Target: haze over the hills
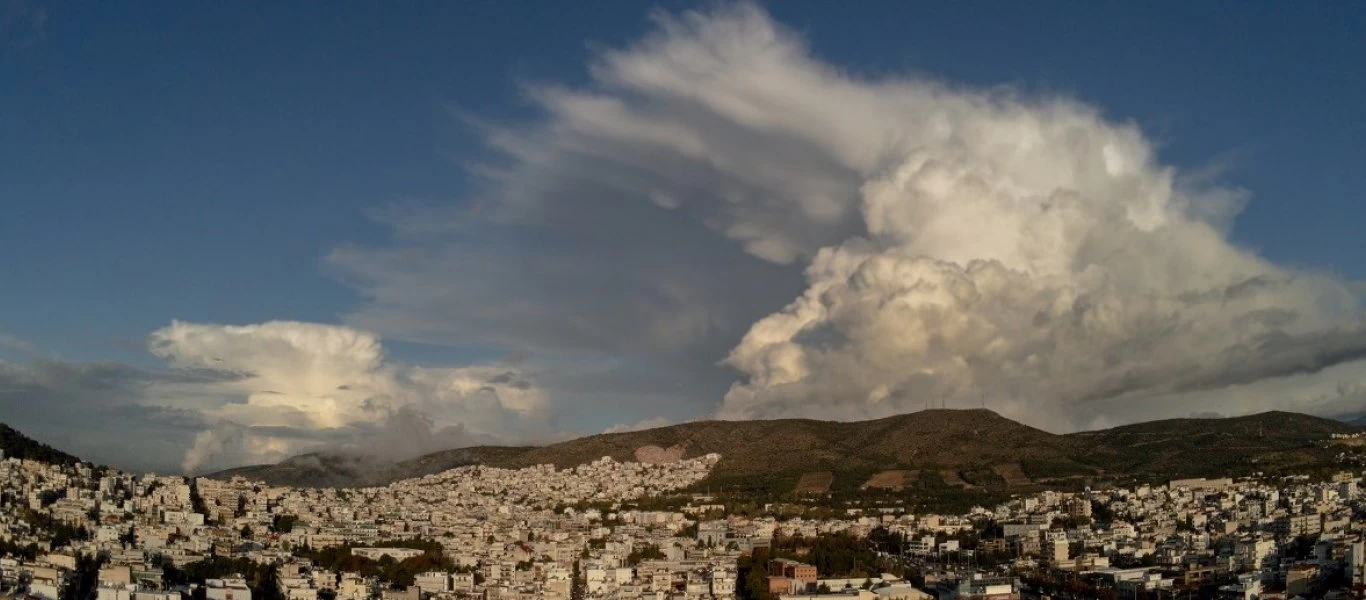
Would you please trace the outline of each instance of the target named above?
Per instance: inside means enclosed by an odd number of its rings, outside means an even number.
[[[937,413],[901,416],[930,406],[989,407],[1011,425],[1000,452],[1051,452],[1049,460],[1105,469],[1073,451],[1096,440],[1066,433],[1162,418],[1290,411],[1329,416],[1360,413],[1366,404],[1366,326],[1360,268],[1362,211],[1361,118],[1362,91],[1359,42],[1318,48],[1311,60],[1286,60],[1264,47],[1300,16],[1248,23],[1258,33],[1219,47],[1200,20],[1165,19],[1191,29],[1146,36],[1151,23],[1077,5],[1066,32],[965,33],[948,9],[904,8],[896,31],[873,36],[834,15],[739,3],[627,21],[598,9],[528,15],[510,47],[445,6],[442,19],[395,10],[333,18],[334,30],[289,5],[258,12],[227,5],[91,17],[53,9],[0,65],[0,137],[8,141],[0,197],[20,199],[0,228],[4,249],[0,333],[0,418],[65,450],[119,466],[195,472],[278,461],[313,451],[361,453],[377,465],[460,447],[525,446],[662,425],[700,447],[778,422],[790,439],[836,444],[793,419],[823,419],[822,431],[861,431],[890,417],[899,431],[932,433]],[[861,447],[867,466],[921,465],[889,448]],[[1269,154],[1247,169],[1226,168],[1220,157],[1250,147]],[[1239,218],[1263,201],[1276,208],[1249,227]],[[1141,52],[1109,39],[1172,39]],[[1021,44],[1056,44],[1031,62]],[[1295,130],[1266,142],[1283,121]]]

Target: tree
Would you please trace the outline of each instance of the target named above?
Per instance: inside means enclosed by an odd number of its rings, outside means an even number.
[[[1093,521],[1100,523],[1109,523],[1113,521],[1115,517],[1114,513],[1107,504],[1096,500],[1091,500]]]
[[[573,564],[571,591],[570,595],[572,600],[584,600],[585,596],[585,581],[581,569],[580,561],[575,561]]]
[[[99,570],[108,560],[108,554],[102,552],[94,556],[79,554],[76,558],[76,569],[68,585],[63,591],[61,600],[82,600],[93,597],[97,583]]]
[[[193,511],[204,516],[206,523],[211,522],[207,508],[198,490],[196,478],[185,478],[190,488],[190,498],[191,506]]]
[[[273,533],[283,534],[291,532],[294,526],[298,521],[298,517],[294,515],[280,514],[273,517],[270,529]]]
[[[756,548],[751,556],[742,556],[737,563],[738,586],[737,595],[743,600],[770,600],[774,597],[769,590],[765,567],[770,557],[769,548]]]
[[[694,521],[680,529],[677,535],[678,537],[691,538],[696,538],[699,531],[699,522]]]
[[[657,545],[649,544],[642,547],[634,549],[627,557],[627,564],[631,566],[637,565],[644,560],[657,560],[664,559],[665,555]]]

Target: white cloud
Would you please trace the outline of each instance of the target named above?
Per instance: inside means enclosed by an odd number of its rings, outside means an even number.
[[[606,434],[630,432],[665,427],[672,424],[669,419],[662,417],[657,417],[639,421],[631,424],[625,423],[620,423],[607,428],[601,433]]]
[[[149,349],[175,369],[208,369],[238,374],[220,381],[159,383],[148,389],[146,402],[195,409],[218,425],[197,435],[182,464],[187,473],[212,465],[270,462],[319,446],[338,445],[398,458],[451,447],[463,441],[486,441],[547,433],[549,409],[544,393],[521,368],[505,365],[479,365],[456,367],[409,366],[388,361],[380,341],[374,335],[344,326],[282,321],[240,326],[176,322],[149,335]],[[360,440],[381,440],[386,443],[366,447]]]
[[[35,354],[35,349],[30,343],[20,338],[0,332],[0,349],[10,349],[26,355],[31,355]]]
[[[480,125],[495,161],[474,167],[477,191],[462,205],[395,207],[381,215],[395,236],[388,245],[342,245],[328,254],[326,267],[367,299],[342,325],[289,322],[231,325],[174,322],[150,335],[149,347],[167,368],[61,362],[0,334],[0,347],[27,362],[0,362],[0,414],[52,443],[92,456],[195,471],[270,460],[328,446],[400,457],[462,445],[550,440],[557,415],[577,419],[581,431],[639,429],[707,414],[730,418],[872,418],[942,403],[955,407],[989,406],[1029,424],[1064,430],[1191,414],[1240,414],[1277,408],[1329,415],[1359,413],[1366,396],[1366,335],[1360,283],[1272,263],[1228,241],[1246,192],[1164,164],[1138,126],[1109,119],[1098,108],[1066,98],[967,88],[919,78],[854,75],[814,57],[801,39],[753,5],[657,17],[654,31],[636,44],[596,55],[585,87],[530,86],[527,95],[545,117],[513,126]],[[379,336],[535,355],[536,370],[524,361],[456,366],[410,366],[387,357]]]
[[[1067,98],[965,88],[917,78],[854,76],[812,57],[802,40],[750,4],[710,11],[656,16],[657,30],[635,45],[602,53],[591,66],[592,84],[582,89],[532,87],[530,95],[546,112],[545,120],[519,128],[488,128],[487,140],[508,162],[486,169],[479,213],[391,220],[402,241],[398,248],[346,247],[330,263],[375,300],[352,319],[399,336],[432,335],[428,324],[456,324],[434,339],[480,337],[489,343],[724,365],[738,374],[716,413],[727,418],[802,416],[853,419],[909,411],[941,399],[955,406],[990,405],[1033,424],[1064,430],[1117,418],[1136,419],[1204,411],[1239,412],[1231,398],[1267,393],[1257,407],[1311,408],[1284,386],[1330,384],[1325,368],[1337,379],[1366,379],[1366,334],[1358,287],[1330,276],[1276,265],[1230,242],[1226,233],[1247,194],[1163,164],[1136,125],[1109,120],[1096,108]],[[527,251],[512,260],[466,252],[544,233],[548,252]],[[477,314],[482,324],[462,323],[461,314]],[[496,272],[518,273],[517,282],[502,281]]]

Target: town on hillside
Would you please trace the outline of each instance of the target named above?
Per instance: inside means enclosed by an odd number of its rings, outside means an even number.
[[[1360,598],[1366,588],[1366,504],[1360,472],[1343,471],[1330,477],[1187,479],[1129,488],[1037,492],[951,514],[931,514],[903,506],[837,507],[801,514],[772,505],[738,507],[721,497],[685,492],[706,478],[721,456],[713,455],[651,463],[599,460],[563,470],[547,465],[518,469],[470,466],[379,487],[349,489],[270,486],[238,477],[226,480],[128,473],[80,462],[61,464],[14,458],[0,460],[0,591],[6,597],[48,600],[308,600],[603,599],[702,600],[739,598],[794,599],[1229,598]]]

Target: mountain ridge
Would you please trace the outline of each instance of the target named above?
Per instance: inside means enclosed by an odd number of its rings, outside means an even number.
[[[1332,453],[1324,444],[1329,434],[1357,431],[1351,424],[1279,410],[1238,417],[1167,419],[1086,432],[1055,434],[1013,421],[992,411],[979,409],[934,409],[864,421],[847,422],[794,419],[739,421],[697,421],[637,431],[597,434],[539,447],[476,447],[445,450],[394,463],[356,466],[358,459],[327,458],[317,454],[291,458],[276,465],[240,467],[207,475],[222,478],[238,475],[272,484],[341,487],[371,486],[468,465],[515,468],[547,463],[565,468],[607,456],[617,460],[671,460],[717,452],[723,457],[705,483],[709,489],[772,493],[804,489],[814,492],[862,489],[871,486],[904,487],[918,481],[967,489],[1012,489],[1033,485],[1069,485],[1102,478],[1163,478],[1250,473],[1256,470],[1329,467]]]
[[[71,465],[82,462],[80,458],[38,441],[24,434],[4,423],[0,423],[0,452],[3,452],[3,458],[15,458],[35,460],[54,464]]]

